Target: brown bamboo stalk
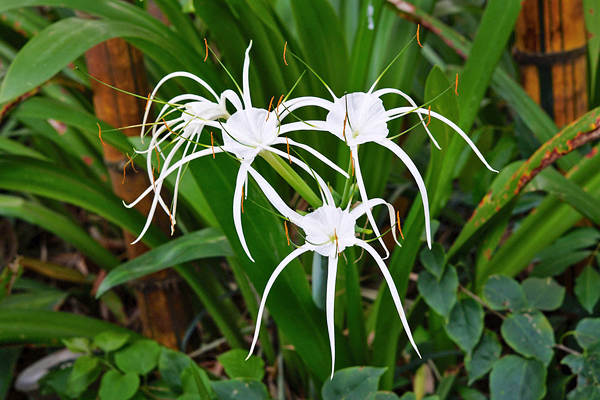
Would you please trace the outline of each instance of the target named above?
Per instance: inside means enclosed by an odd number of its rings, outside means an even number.
[[[142,53],[118,37],[102,43],[85,52],[89,75],[101,82],[92,80],[93,100],[97,117],[115,127],[120,127],[123,133],[128,136],[139,135],[140,128],[127,128],[141,123],[144,112],[146,101],[113,89],[103,83],[117,87],[128,92],[143,95],[148,93],[147,77]],[[139,308],[143,334],[154,339],[168,347],[177,348],[189,320],[176,274],[169,269],[148,276],[136,282],[133,286]],[[147,174],[134,172],[127,156],[106,143],[104,147],[104,159],[108,169],[114,193],[127,202],[133,202],[150,184]],[[129,244],[136,238],[132,233],[124,231],[128,258],[132,259],[148,250],[144,243]],[[156,223],[166,232],[170,229],[170,222],[165,215],[157,213]],[[151,197],[149,196],[136,207],[143,215],[148,215],[151,204]]]
[[[557,126],[561,127],[573,121],[585,113],[588,109],[586,61],[586,38],[582,4],[581,0],[524,0],[516,29],[515,58],[520,65],[522,83],[527,93],[553,117]]]

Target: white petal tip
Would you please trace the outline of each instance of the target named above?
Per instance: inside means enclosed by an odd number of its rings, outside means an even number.
[[[252,354],[250,352],[245,359],[244,361],[246,361],[250,358]]]

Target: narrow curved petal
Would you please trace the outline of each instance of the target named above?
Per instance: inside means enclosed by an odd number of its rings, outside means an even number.
[[[385,94],[391,93],[399,95],[409,102],[414,108],[418,108],[417,104],[414,101],[410,96],[401,91],[397,89],[391,88],[384,88],[386,89],[381,89],[374,92],[373,95],[379,97]],[[438,149],[442,149],[441,148],[438,143],[429,130],[426,123],[424,121],[423,116],[419,113],[418,115],[420,119],[423,126],[431,140]]]
[[[246,360],[251,356],[253,352],[258,339],[259,334],[260,330],[260,326],[266,302],[268,295],[275,281],[280,274],[283,270],[291,261],[309,250],[309,249],[304,246],[296,249],[283,259],[276,268],[271,275],[267,283],[264,291],[262,297],[258,312],[256,325],[254,335],[250,349]]]
[[[358,159],[358,151],[356,146],[352,146],[351,149],[352,158],[358,186],[362,201],[364,204],[368,204],[369,199],[367,195]],[[382,246],[386,254],[385,258],[389,257],[389,253],[374,219],[370,207],[366,207],[365,212],[374,232]]]
[[[247,50],[246,48],[243,70],[243,91],[242,96],[245,108],[251,110],[252,106],[250,95],[249,80],[249,72],[250,60],[249,53],[252,46],[252,42],[251,40]]]
[[[269,201],[279,213],[296,225],[301,225],[303,217],[291,209],[281,198],[274,189],[250,164],[247,169],[250,174],[255,180]]]
[[[371,246],[363,241],[357,240],[356,245],[364,249],[375,259],[387,283],[394,302],[401,320],[403,326],[406,332],[410,342],[417,354],[421,358],[420,353],[415,343],[403,309],[402,304],[392,277],[387,267],[381,258]]]
[[[490,171],[495,172],[499,172],[491,167],[485,159],[483,155],[465,132],[453,122],[447,118],[437,112],[431,111],[431,116],[445,123],[449,126],[463,138],[475,153],[482,162]],[[389,111],[394,113],[403,114],[412,112],[416,112],[423,115],[430,114],[428,110],[420,108],[414,109],[407,107],[400,107]]]
[[[279,134],[280,136],[290,132],[305,130],[324,131],[329,131],[327,125],[325,121],[313,120],[307,120],[305,121],[298,121],[284,124],[280,127]]]
[[[242,246],[249,258],[254,262],[254,260],[251,255],[247,246],[242,226],[241,218],[242,196],[246,196],[243,192],[243,188],[247,178],[247,174],[250,166],[247,162],[242,162],[237,175],[233,201],[233,216],[235,228]]]
[[[280,105],[284,110],[280,113],[280,118],[282,119],[290,113],[294,111],[299,108],[307,106],[315,106],[320,107],[327,110],[330,110],[334,102],[317,97],[311,96],[305,96],[303,97],[296,98],[285,102]]]
[[[232,90],[230,89],[226,89],[221,95],[222,101],[222,105],[225,106],[225,100],[229,100],[230,103],[234,106],[237,111],[239,111],[243,110],[243,106],[238,95]]]
[[[336,277],[338,256],[334,256],[332,257],[328,257],[328,267],[326,291],[326,317],[331,353],[331,361],[332,365],[331,372],[331,378],[333,378],[335,367],[335,331],[334,314]]]
[[[378,141],[377,143],[391,150],[407,167],[413,176],[421,194],[424,211],[426,233],[427,243],[430,250],[431,248],[431,238],[430,215],[428,201],[428,197],[426,187],[422,177],[416,166],[410,158],[401,148],[401,147],[391,141],[386,139],[387,140]]]

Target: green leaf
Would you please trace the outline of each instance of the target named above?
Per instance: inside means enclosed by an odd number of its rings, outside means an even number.
[[[181,380],[184,394],[193,394],[197,400],[199,396],[201,400],[212,400],[217,399],[217,396],[208,377],[206,372],[195,364],[191,359],[189,366],[184,369],[181,374]]]
[[[374,400],[400,400],[400,397],[396,394],[392,392],[384,391],[378,391],[375,395]]]
[[[130,372],[123,374],[115,370],[110,370],[103,375],[98,393],[101,400],[127,400],[132,398],[137,391],[140,385],[140,378],[136,373]]]
[[[158,366],[161,378],[165,381],[170,388],[174,390],[182,390],[181,374],[185,368],[189,367],[192,360],[184,354],[164,347],[163,346],[161,352],[158,363]]]
[[[542,361],[545,365],[549,364],[554,354],[553,347],[555,343],[553,331],[552,327],[544,315],[537,311],[532,311],[528,312],[518,312],[508,316],[502,324],[501,329],[502,336],[509,346],[522,355],[528,357],[534,357]]]
[[[452,310],[449,321],[445,328],[447,335],[464,351],[469,354],[479,341],[483,331],[483,320],[484,314],[482,306],[474,300],[470,298],[466,298],[458,301]]]
[[[550,277],[542,278],[531,277],[524,280],[521,284],[521,286],[524,292],[528,303],[531,308],[547,311],[557,310],[561,305],[564,299],[565,293],[565,288],[560,285]]]
[[[159,344],[152,340],[142,339],[144,340],[139,340],[124,348],[114,353],[116,366],[124,372],[132,372],[143,376],[148,374],[150,372],[158,365],[158,358],[160,354],[161,348]]]
[[[421,252],[419,257],[422,265],[428,272],[435,276],[438,281],[441,280],[442,276],[444,272],[445,260],[445,256],[444,249],[439,243],[435,242],[433,245],[431,250],[424,248]]]
[[[61,341],[67,348],[69,350],[74,353],[91,353],[92,349],[91,342],[89,338],[85,337],[76,337],[63,339]]]
[[[488,398],[484,395],[479,391],[475,389],[464,386],[457,386],[457,392],[461,395],[464,400],[485,400]]]
[[[587,265],[576,279],[574,291],[579,302],[591,315],[600,297],[600,274],[594,269],[592,265]]]
[[[216,357],[224,368],[226,373],[231,379],[238,378],[243,378],[261,380],[263,379],[265,373],[264,368],[264,362],[261,357],[252,356],[246,360],[248,354],[246,350],[238,349],[233,349]]]
[[[577,325],[574,334],[576,340],[580,347],[587,350],[591,348],[600,342],[600,335],[597,333],[600,332],[600,318],[583,318]]]
[[[472,385],[472,383],[479,379],[489,372],[495,362],[500,358],[502,347],[499,342],[495,333],[491,331],[486,330],[480,341],[474,349],[472,353],[466,355],[464,360],[466,369],[468,374],[468,385]]]
[[[99,360],[97,357],[90,355],[84,355],[75,360],[72,371],[67,381],[67,392],[71,397],[78,398],[93,382],[97,380],[101,373],[101,369],[99,366]]]
[[[219,400],[265,400],[270,399],[267,389],[263,383],[259,381],[250,379],[232,379],[234,380],[222,381],[212,381],[211,383],[214,390],[217,394]]]
[[[130,333],[109,331],[100,333],[94,337],[93,345],[99,348],[105,352],[109,352],[114,351],[120,348],[125,345],[130,338]]]
[[[121,265],[109,273],[98,288],[96,295],[98,297],[113,287],[126,282],[161,270],[175,265],[203,258],[234,255],[227,240],[218,228],[205,228],[170,241],[147,252]]]
[[[545,383],[546,377],[546,369],[540,361],[532,359],[527,360],[515,355],[509,355],[500,359],[494,365],[490,377],[490,384],[491,400],[538,400],[542,399],[546,391]]]
[[[485,299],[492,309],[497,310],[504,310],[508,309],[513,310],[519,310],[527,307],[527,304],[524,293],[518,282],[511,278],[504,275],[491,275],[488,279],[484,287],[483,292]]]
[[[596,400],[600,398],[600,363],[599,359],[600,353],[593,354],[569,354],[561,360],[561,364],[568,365],[571,369],[573,373],[577,375],[577,387],[568,394],[567,398],[570,400],[589,400],[594,399]]]
[[[447,320],[457,300],[457,290],[459,285],[457,273],[455,267],[447,267],[439,282],[434,275],[427,271],[422,271],[419,275],[417,285],[419,292],[423,297],[426,303],[435,311]]]
[[[381,375],[385,372],[385,368],[363,367],[351,367],[337,371],[331,380],[325,382],[322,389],[322,394],[323,400],[337,400],[341,399],[354,400],[370,400],[374,399],[378,386]]]
[[[12,385],[14,374],[14,369],[20,356],[22,348],[20,347],[13,348],[4,348],[0,349],[0,399],[5,400],[8,392]]]

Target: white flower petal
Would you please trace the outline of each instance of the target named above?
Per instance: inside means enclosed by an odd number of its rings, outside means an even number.
[[[258,339],[262,317],[268,295],[275,281],[279,275],[283,270],[291,261],[309,250],[309,249],[304,246],[296,249],[283,259],[276,268],[271,275],[267,283],[264,291],[262,297],[258,312],[256,325],[254,335],[250,349],[246,360],[251,356],[253,352]]]
[[[377,142],[377,143],[391,150],[406,166],[412,174],[419,189],[422,199],[424,211],[426,233],[427,243],[430,250],[431,248],[431,236],[430,217],[427,190],[425,184],[421,175],[416,166],[407,154],[396,144],[388,139]]]
[[[373,248],[368,244],[358,239],[356,245],[366,250],[374,258],[380,269],[387,283],[394,302],[404,328],[411,344],[420,358],[422,357],[415,343],[403,309],[402,304],[392,277],[387,267],[381,258]]]
[[[242,226],[241,217],[242,196],[246,196],[243,192],[243,187],[247,178],[247,173],[250,166],[247,162],[242,162],[238,171],[234,192],[233,205],[233,218],[236,231],[241,244],[248,257],[254,262],[246,243]]]
[[[328,267],[326,291],[326,317],[331,353],[331,378],[333,378],[335,367],[335,327],[334,314],[336,277],[337,269],[337,263],[338,259],[337,254],[328,258]]]
[[[250,93],[249,82],[249,72],[250,60],[249,53],[252,46],[252,42],[251,40],[247,50],[246,48],[243,70],[243,91],[242,96],[245,108],[248,109],[252,108]]]

